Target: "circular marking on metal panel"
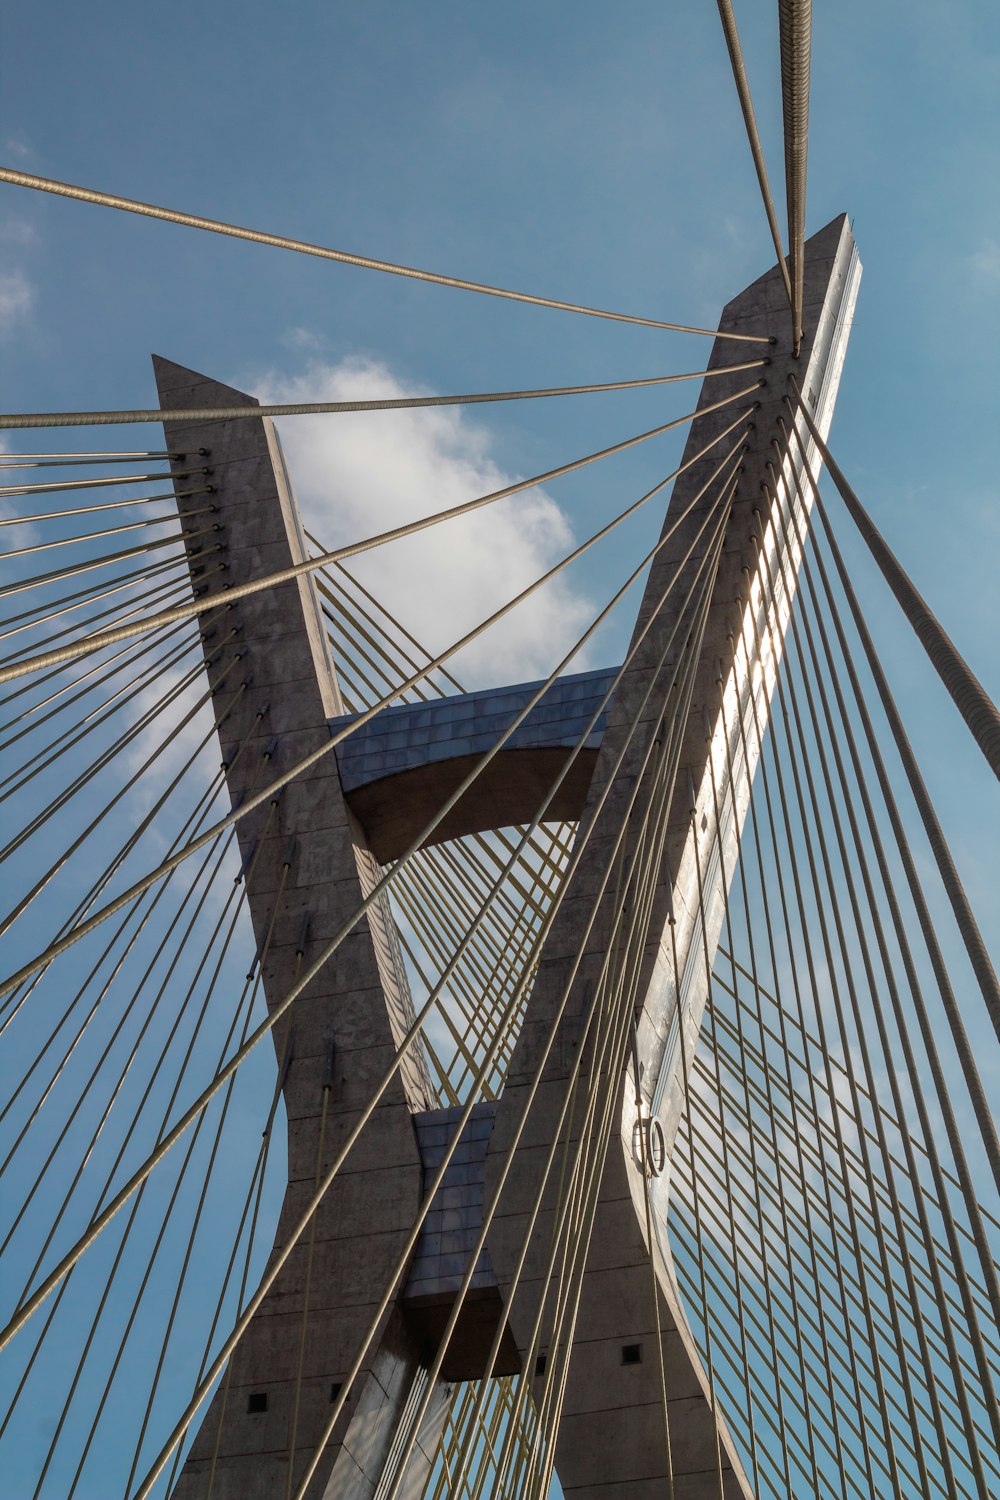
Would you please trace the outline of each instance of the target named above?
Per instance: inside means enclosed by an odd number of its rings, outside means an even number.
[[[640,1114],[635,1123],[633,1134],[633,1154],[637,1164],[646,1176],[657,1177],[663,1175],[667,1162],[667,1153],[665,1135],[661,1122],[657,1116],[644,1116]]]
[[[661,1122],[657,1116],[651,1116],[645,1122],[645,1153],[647,1170],[651,1176],[657,1177],[661,1175],[666,1167],[667,1155],[665,1136]]]

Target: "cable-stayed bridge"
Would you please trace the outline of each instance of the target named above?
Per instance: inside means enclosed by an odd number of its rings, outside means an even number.
[[[845,217],[805,239],[808,5],[781,4],[789,258],[785,261],[730,7],[719,7],[778,263],[725,307],[717,332],[517,293],[283,239],[8,171],[8,181],[471,292],[714,337],[703,371],[549,389],[266,407],[206,374],[156,359],[157,404],[135,411],[7,415],[15,432],[162,423],[162,446],[8,454],[3,692],[6,901],[0,1023],[14,1081],[4,1105],[6,1443],[32,1452],[27,1495],[232,1496],[575,1496],[990,1495],[998,1490],[997,1142],[987,1094],[1000,1012],[994,969],[906,733],[906,701],[887,678],[843,537],[858,531],[969,730],[968,754],[1000,770],[998,714],[826,448],[861,270]],[[686,415],[522,481],[334,548],[304,530],[271,416],[565,397],[700,379]],[[428,649],[363,581],[362,555],[453,523],[684,425],[690,429],[680,464],[458,640]],[[465,690],[452,659],[648,506],[666,517],[652,547],[608,579],[607,598],[545,679]],[[636,613],[628,648],[617,666],[579,672],[577,658],[619,605]]]

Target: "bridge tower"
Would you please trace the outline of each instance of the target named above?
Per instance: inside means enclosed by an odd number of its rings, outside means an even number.
[[[399,1495],[420,1496],[452,1380],[478,1378],[494,1345],[496,1375],[566,1366],[555,1468],[571,1500],[660,1500],[668,1465],[657,1347],[664,1349],[671,1471],[677,1500],[751,1495],[677,1299],[666,1230],[670,1158],[737,847],[754,771],[751,737],[738,732],[754,713],[764,723],[790,607],[798,545],[772,514],[767,465],[792,467],[779,424],[792,373],[823,432],[831,418],[861,268],[843,215],[806,242],[802,347],[794,357],[788,298],[776,266],[725,307],[719,332],[774,336],[735,483],[722,498],[712,483],[723,449],[691,462],[675,485],[637,619],[631,651],[602,723],[551,816],[576,821],[585,845],[546,941],[502,1099],[473,1106],[403,1279],[392,1279],[444,1145],[454,1139],[461,1111],[437,1109],[430,1071],[418,1043],[370,1110],[372,1095],[415,1018],[388,900],[379,896],[273,1032],[288,1122],[288,1186],[274,1243],[282,1247],[312,1194],[318,1171],[364,1120],[357,1142],[237,1348],[173,1492],[184,1500],[212,1493],[217,1500],[267,1500],[285,1494],[290,1452],[295,1483],[322,1446],[308,1492],[316,1500],[373,1500],[400,1434],[418,1413],[420,1427]],[[238,825],[249,904],[271,1007],[375,888],[379,876],[490,743],[488,701],[528,702],[531,686],[385,710]],[[274,776],[325,744],[344,711],[311,579],[307,576],[237,600],[223,616],[241,659],[239,701],[230,703],[219,738],[234,805],[253,791],[263,763]],[[223,583],[203,584],[203,556],[191,556],[192,585],[225,602],[225,589],[305,560],[305,541],[277,436],[268,418],[165,422],[169,452],[207,451],[218,511]],[[530,814],[581,710],[616,673],[560,679],[495,763],[488,784],[460,798],[439,837],[514,824]],[[573,1270],[576,1306],[570,1347],[549,1347],[538,1313],[546,1287],[566,1270],[551,1248],[570,1241],[547,1155],[588,1149],[585,1122],[561,1112],[573,1081],[603,1068],[615,1127],[599,1162],[589,1257]],[[244,394],[157,357],[154,368],[163,409],[252,405]],[[745,372],[706,381],[684,460],[733,424],[733,410],[709,410],[747,381]],[[426,1373],[468,1270],[472,1281],[433,1391]],[[609,1029],[599,1057],[593,1021],[628,987],[627,1025]],[[384,1301],[376,1338],[349,1382],[360,1340]],[[485,1250],[468,1266],[486,1206],[492,1214]],[[710,367],[728,365],[733,344],[717,340]],[[390,769],[380,748],[389,732],[402,753]],[[622,911],[628,909],[631,947],[623,945]],[[460,1223],[437,1228],[454,1203]]]

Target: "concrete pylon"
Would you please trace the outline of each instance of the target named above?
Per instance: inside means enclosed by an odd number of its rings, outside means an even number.
[[[732,795],[724,734],[747,715],[751,690],[765,719],[789,600],[777,609],[771,642],[758,548],[775,561],[779,544],[760,488],[792,369],[823,426],[831,411],[858,278],[853,241],[842,217],[806,244],[806,335],[799,359],[791,360],[788,309],[776,269],[726,307],[721,329],[775,335],[709,613],[641,968],[635,1019],[644,1128],[655,1115],[668,1153],[683,1101],[678,1025],[693,1049],[705,996],[704,951],[713,952],[721,923],[723,870],[730,877],[754,767],[736,758]],[[418,1048],[380,1101],[317,1215],[314,1248],[296,1248],[237,1349],[224,1387],[210,1405],[174,1493],[184,1500],[222,1500],[266,1500],[285,1494],[294,1424],[296,1484],[313,1452],[420,1208],[424,1185],[456,1127],[456,1111],[435,1109],[428,1069]],[[616,1119],[582,1291],[556,1461],[565,1492],[581,1500],[660,1500],[666,1468],[658,1370],[652,1362],[655,1318],[666,1341],[676,1500],[751,1493],[732,1444],[713,1412],[702,1367],[673,1290],[666,1230],[667,1174],[646,1181],[634,1158],[635,1078],[622,1064]],[[405,1426],[461,1277],[455,1275],[512,1144],[543,1039],[549,1034],[597,875],[645,745],[663,714],[656,692],[597,822],[592,812],[673,625],[671,595],[611,702],[605,727],[559,813],[593,825],[589,846],[546,945],[501,1104],[477,1105],[462,1143],[462,1223],[454,1255],[426,1231],[385,1315],[308,1489],[311,1500],[373,1500],[397,1433]],[[233,803],[325,742],[343,710],[310,578],[225,604],[225,588],[300,561],[305,546],[277,437],[267,418],[165,423],[166,447],[174,453],[206,452],[219,530],[191,560],[192,586],[218,598],[222,611],[207,626],[206,652],[236,630],[210,670],[241,656],[219,699],[220,739]],[[414,715],[389,709],[369,729],[393,720],[396,770],[360,734],[353,753],[330,755],[238,826],[255,935],[266,949],[262,986],[272,1006],[362,901],[397,841],[421,799],[428,814],[476,747],[477,694],[439,704],[433,775]],[[375,904],[274,1032],[288,1118],[290,1178],[275,1243],[281,1246],[325,1167],[358,1119],[414,1014],[387,904]],[[522,1369],[538,1297],[552,1210],[543,1194],[543,1220],[516,1293],[510,1286],[528,1208],[540,1195],[539,1159],[576,1062],[574,1040],[610,920],[602,907],[494,1223],[442,1376],[474,1379],[497,1329],[506,1324],[496,1374]],[[549,700],[548,730],[515,749],[518,770],[453,810],[447,835],[515,822],[575,723],[575,707],[595,685],[572,678]],[[154,361],[161,406],[172,409],[253,404],[245,395],[159,358]],[[698,524],[696,513],[655,563],[638,619],[644,624]],[[402,1493],[419,1496],[444,1409],[443,1388],[431,1404]],[[669,523],[718,464],[719,453],[685,473],[670,502]],[[762,646],[748,676],[731,643],[749,619],[761,627]],[[740,408],[696,419],[688,443],[693,454]],[[712,404],[753,377],[745,372],[708,381],[701,405]],[[747,346],[717,341],[712,367],[731,364]],[[738,812],[715,828],[711,766],[722,805]],[[197,504],[176,481],[182,521]],[[644,1233],[647,1186],[654,1214],[652,1244]],[[392,817],[393,798],[407,795],[407,818]],[[640,1346],[640,1362],[623,1365],[623,1346]],[[707,856],[719,837],[723,865]]]
[[[312,1455],[359,1343],[376,1310],[422,1200],[423,1168],[411,1119],[434,1101],[424,1056],[417,1047],[384,1095],[316,1218],[315,1248],[298,1247],[234,1355],[226,1384],[210,1405],[174,1493],[187,1498],[203,1495],[213,1470],[213,1496],[245,1500],[284,1495],[300,1357],[302,1372],[296,1430],[297,1475]],[[302,561],[305,543],[277,437],[269,420],[252,418],[223,422],[166,422],[166,446],[171,453],[206,451],[217,529],[190,558],[193,587],[219,597],[221,609],[203,629],[206,654],[233,630],[233,640],[210,666],[213,679],[238,655],[215,702],[221,721],[220,746],[233,805],[330,738],[329,722],[343,710],[313,584],[305,578],[225,606],[227,588]],[[413,1018],[412,1003],[387,901],[371,909],[273,1032],[288,1123],[288,1184],[275,1239],[282,1246],[313,1191],[319,1163],[329,1162],[356,1123]],[[266,945],[261,986],[273,1006],[371,889],[379,869],[342,794],[336,759],[331,753],[275,800],[236,824],[258,952]],[[313,1489],[320,1495],[335,1468],[344,1495],[371,1495],[395,1434],[397,1413],[421,1367],[419,1346],[392,1307],[358,1377]],[[247,406],[247,395],[156,357],[154,366],[161,407]],[[205,503],[176,484],[181,520]],[[300,1347],[308,1280],[305,1345]]]
[[[793,359],[789,308],[777,266],[726,306],[719,331],[774,336],[711,597],[662,850],[635,991],[635,1056],[641,1068],[638,1090],[632,1060],[623,1061],[616,1108],[617,1128],[608,1153],[580,1300],[556,1454],[557,1471],[567,1500],[611,1500],[627,1491],[631,1500],[662,1500],[669,1474],[656,1347],[656,1319],[664,1332],[674,1494],[681,1500],[708,1500],[752,1493],[723,1424],[713,1420],[712,1393],[678,1300],[671,1269],[667,1219],[670,1152],[685,1099],[684,1058],[690,1067],[709,985],[705,958],[714,956],[723,920],[725,886],[736,866],[738,833],[748,808],[757,750],[751,701],[765,724],[792,598],[780,591],[783,574],[793,590],[800,557],[794,543],[787,547],[762,486],[769,464],[790,466],[778,421],[793,372],[821,427],[830,421],[861,271],[845,215],[806,242],[804,336],[798,359]],[[524,1350],[542,1291],[554,1209],[546,1205],[514,1298],[507,1295],[531,1207],[540,1197],[540,1167],[579,1055],[580,1026],[611,940],[613,886],[601,901],[576,978],[568,981],[608,856],[623,821],[649,741],[669,728],[669,687],[688,636],[682,627],[672,652],[661,660],[690,581],[710,544],[706,532],[663,604],[659,603],[705,517],[699,505],[653,562],[633,637],[656,614],[613,700],[579,829],[589,829],[588,849],[562,907],[547,941],[491,1138],[486,1195],[508,1151],[567,986],[570,995],[519,1150],[521,1159],[500,1202],[489,1243],[514,1340]],[[715,450],[682,474],[673,489],[663,531],[682,515],[720,460]],[[733,407],[693,421],[684,457],[688,459],[733,421]],[[746,372],[715,377],[705,384],[700,405],[709,405],[746,384]],[[652,1130],[665,1169],[648,1178],[635,1143]],[[711,368],[732,364],[739,346],[720,338],[713,348]],[[608,778],[638,716],[638,727],[609,789]],[[660,1297],[654,1312],[650,1267],[652,1258]],[[641,785],[634,806],[643,808],[652,790]],[[656,683],[644,713],[638,713],[652,676]],[[639,836],[626,834],[626,866]],[[770,599],[768,577],[777,582],[777,604]],[[646,1234],[646,1192],[654,1234]],[[605,789],[609,794],[595,819],[594,808]],[[749,667],[740,640],[750,642]],[[742,719],[750,764],[743,755]]]

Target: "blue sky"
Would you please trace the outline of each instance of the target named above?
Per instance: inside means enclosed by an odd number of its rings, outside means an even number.
[[[572,3],[287,5],[182,0],[168,8],[63,3],[9,10],[0,65],[0,162],[28,171],[469,278],[666,319],[715,326],[721,305],[770,264],[772,254],[714,4]],[[996,451],[1000,284],[1000,129],[1000,13],[992,3],[840,3],[815,8],[808,232],[847,210],[866,270],[830,444],[870,510],[986,686],[1000,693]],[[261,394],[492,390],[701,369],[709,341],[493,301],[218,238],[0,186],[0,410],[152,406],[151,350]],[[381,416],[283,428],[302,502],[331,537],[388,514],[401,489],[428,508],[443,487],[541,471],[690,409],[694,386],[413,418]],[[464,621],[488,566],[483,535],[522,580],[654,483],[679,460],[683,432],[561,482],[485,534],[453,542],[474,586],[446,597],[387,572],[424,636]],[[850,547],[947,830],[988,929],[997,927],[992,872],[999,826],[992,782],[865,560]],[[742,0],[736,8],[776,199],[782,200],[776,9]],[[561,621],[582,623],[653,540],[656,510],[579,569],[556,602]],[[527,677],[554,666],[552,621],[542,612],[468,668],[474,677]],[[591,657],[596,665],[619,654],[633,604]],[[118,429],[109,446],[156,445],[155,431]]]
[[[0,157],[27,170],[412,264],[603,306],[714,326],[721,304],[772,260],[715,6],[552,4],[263,7],[187,0],[164,11],[122,5],[22,7],[7,15],[0,92]],[[1000,131],[1000,15],[987,3],[844,3],[815,9],[808,231],[848,210],[866,270],[831,442],[849,476],[982,679],[997,692],[996,394],[1000,315]],[[528,308],[325,263],[5,187],[0,202],[0,405],[15,410],[152,404],[151,349],[252,389],[319,389],[347,360],[367,362],[402,389],[472,391],[702,368],[708,341]],[[459,417],[446,444],[508,474],[532,474],[686,410],[689,386],[669,390],[506,407]],[[551,493],[577,538],[674,466],[681,434],[564,481]],[[911,689],[910,722],[943,768],[934,789],[962,815],[950,766],[965,744],[890,611],[881,637]],[[780,93],[774,7],[736,7],[775,195],[781,201]],[[655,534],[655,513],[573,574],[581,609],[607,588],[608,570]],[[396,419],[373,417],[365,431],[376,452]],[[301,422],[285,425],[290,449],[315,440]],[[527,629],[525,673],[543,667]],[[615,656],[620,634],[597,654]],[[494,676],[512,670],[504,651]]]
[[[161,14],[123,5],[22,7],[5,19],[0,156],[25,169],[414,264],[608,306],[713,326],[721,303],[771,261],[768,241],[714,5],[453,5],[269,6],[179,3]],[[992,445],[1000,274],[995,105],[1000,72],[1000,26],[994,6],[841,3],[816,10],[808,222],[811,231],[845,208],[853,217],[866,275],[833,437],[844,466],[984,677],[989,679],[996,531]],[[150,403],[150,349],[254,387],[351,356],[377,359],[405,388],[484,389],[701,367],[705,341],[500,303],[327,264],[7,188],[0,197],[2,358],[0,397],[7,410]],[[527,474],[655,420],[665,400],[658,392],[477,413],[495,463]],[[742,5],[738,18],[777,197],[781,178],[776,22],[771,8]],[[557,492],[574,530],[606,511],[608,483],[598,469]],[[620,462],[614,485],[661,474],[661,447]]]

